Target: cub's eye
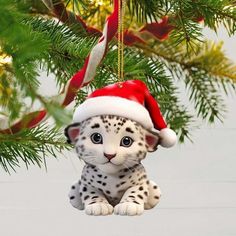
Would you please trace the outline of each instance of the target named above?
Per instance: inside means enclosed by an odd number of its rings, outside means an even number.
[[[129,147],[131,146],[134,141],[133,140],[133,139],[127,136],[126,136],[122,138],[120,144],[120,146]]]
[[[98,133],[93,133],[95,134],[92,134],[90,138],[91,138],[91,141],[95,144],[102,144],[103,142],[102,135]]]

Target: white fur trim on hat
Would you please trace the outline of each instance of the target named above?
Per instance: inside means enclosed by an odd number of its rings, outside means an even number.
[[[166,128],[162,129],[159,133],[160,139],[161,137],[160,145],[164,147],[169,148],[175,145],[177,141],[177,138],[176,133],[172,130],[168,128]]]
[[[137,102],[123,98],[115,96],[101,96],[99,97],[89,98],[79,106],[75,110],[73,118],[73,122],[81,122],[91,117],[102,115],[115,115],[127,118],[135,121],[139,123],[149,130],[153,129],[153,124],[149,113],[146,108]]]

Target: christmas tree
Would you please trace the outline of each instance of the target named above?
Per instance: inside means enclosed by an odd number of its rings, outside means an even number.
[[[194,119],[199,118],[210,123],[223,119],[225,108],[224,100],[221,95],[223,91],[226,95],[231,92],[235,92],[236,72],[236,66],[224,53],[222,49],[222,43],[216,44],[207,40],[202,33],[203,27],[208,27],[216,32],[222,24],[230,36],[236,33],[236,8],[235,1],[229,0],[126,0],[121,1],[125,10],[124,20],[121,26],[122,38],[117,35],[117,24],[113,24],[113,35],[109,39],[104,56],[96,69],[96,73],[91,82],[82,84],[72,91],[61,104],[60,97],[67,88],[68,82],[81,71],[91,51],[102,39],[102,30],[108,16],[114,14],[114,5],[119,1],[101,0],[92,1],[78,0],[44,0],[40,1],[30,0],[20,1],[0,0],[0,163],[5,171],[15,170],[21,160],[27,165],[36,163],[40,166],[45,163],[45,157],[49,154],[56,156],[55,152],[71,148],[63,136],[63,128],[70,122],[71,118],[65,108],[71,101],[75,100],[75,106],[84,101],[89,91],[119,81],[119,70],[117,60],[119,52],[118,47],[122,47],[124,54],[121,61],[124,65],[124,80],[137,79],[144,81],[160,105],[162,113],[170,126],[178,134],[180,143],[190,138],[190,130],[195,126]],[[46,98],[40,95],[39,88],[39,74],[43,71],[54,76],[58,87],[58,98]],[[194,106],[194,110],[190,110],[187,106],[182,104],[179,95],[179,82],[184,83],[189,101]],[[35,102],[40,102],[42,109],[33,112],[32,107]],[[54,124],[50,125],[46,120],[50,117],[54,119]]]

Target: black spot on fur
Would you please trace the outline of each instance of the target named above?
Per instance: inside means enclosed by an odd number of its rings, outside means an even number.
[[[92,129],[97,128],[98,128],[101,126],[97,123],[96,123],[92,126],[91,127]]]
[[[142,185],[141,187],[140,185],[139,190],[142,191],[143,189]]]
[[[146,191],[144,191],[145,196],[148,196],[148,192]]]
[[[155,184],[153,187],[153,189],[157,189],[158,188]]]
[[[94,202],[90,202],[89,205],[96,203],[96,201],[92,201]]]
[[[92,190],[91,194],[95,194],[94,190],[93,192]]]
[[[126,130],[127,132],[134,133],[134,131],[129,127],[127,127]]]
[[[124,175],[120,175],[119,178],[121,179],[126,176]]]
[[[75,189],[75,186],[72,186],[71,189]]]
[[[72,200],[76,197],[74,196],[72,196],[71,195],[70,200]]]
[[[139,146],[143,146],[143,143],[139,142],[138,144]]]
[[[100,174],[96,176],[100,177],[98,178],[101,178],[103,176]]]
[[[112,193],[111,192],[107,190],[106,193],[108,194]]]
[[[85,188],[84,186],[82,190],[84,191],[82,192],[84,192],[88,191],[87,190],[86,186]]]
[[[84,198],[84,200],[87,200],[89,197],[89,195],[86,195]]]
[[[98,198],[98,196],[94,196],[90,199],[94,199]]]
[[[104,186],[106,186],[106,183],[104,182],[101,184]]]
[[[154,196],[155,199],[159,199],[159,196]]]
[[[97,183],[101,184],[102,182],[101,181],[97,181]]]
[[[141,204],[136,201],[133,201],[133,203],[139,204]]]
[[[139,194],[137,196],[141,199],[143,199],[143,196]]]

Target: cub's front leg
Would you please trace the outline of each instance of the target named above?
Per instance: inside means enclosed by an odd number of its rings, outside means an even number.
[[[144,209],[144,204],[146,203],[148,196],[148,185],[146,184],[142,184],[144,185],[139,185],[131,187],[132,188],[127,189],[122,198],[119,204],[115,206],[114,211],[115,214],[120,215],[127,215],[131,216],[136,215],[140,215],[143,213]]]
[[[86,214],[91,215],[109,215],[113,213],[113,206],[109,204],[109,203],[105,197],[102,192],[91,186],[85,185],[82,183],[80,186],[79,190],[79,194],[82,202],[83,203]]]
[[[77,182],[72,185],[69,193],[68,196],[70,200],[71,205],[76,208],[80,210],[84,210],[84,206],[82,202],[82,200],[80,196],[80,192],[79,191],[81,182],[79,182],[81,181]]]

